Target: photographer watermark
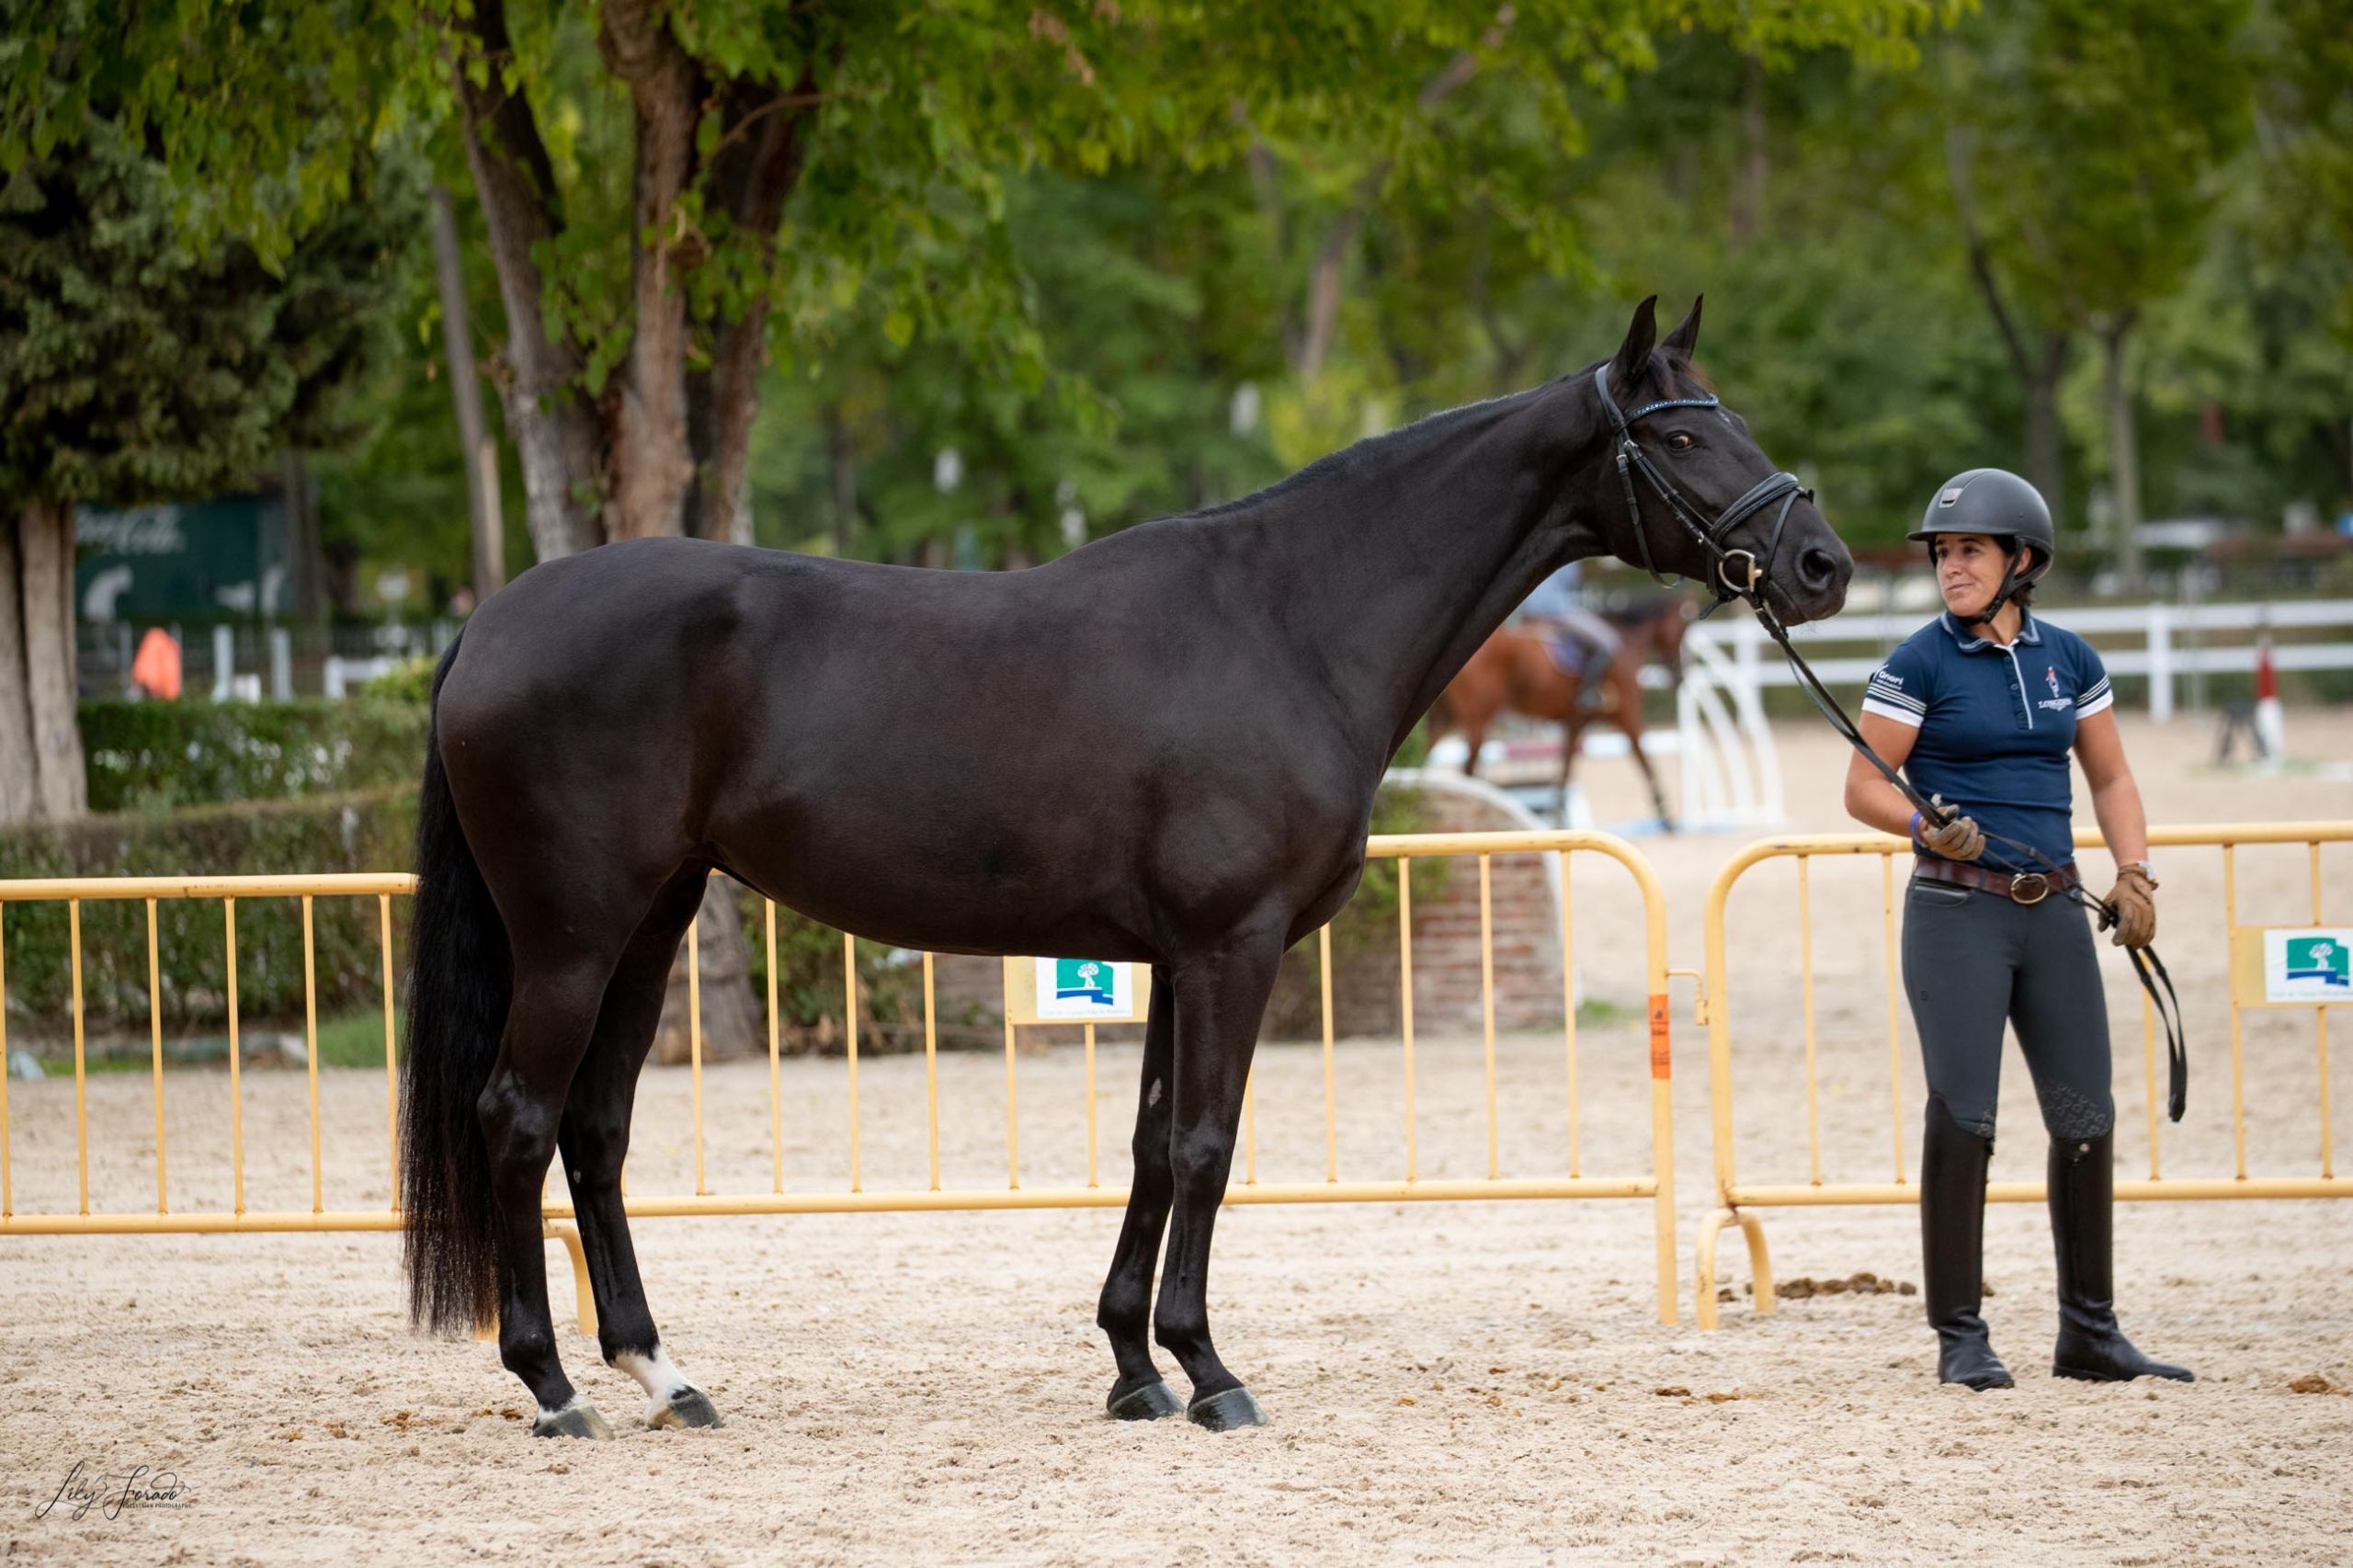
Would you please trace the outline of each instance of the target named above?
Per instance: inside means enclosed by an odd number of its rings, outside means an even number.
[[[176,1472],[142,1464],[122,1471],[103,1471],[85,1460],[76,1462],[52,1495],[33,1509],[33,1517],[40,1520],[58,1512],[77,1522],[94,1511],[107,1520],[116,1519],[125,1508],[185,1506],[188,1490]]]

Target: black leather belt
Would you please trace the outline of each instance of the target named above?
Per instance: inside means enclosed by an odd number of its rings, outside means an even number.
[[[2022,905],[2033,905],[2054,892],[2065,892],[2080,884],[2080,875],[2072,861],[2053,873],[2032,872],[2006,873],[1993,871],[1970,863],[1915,858],[1914,878],[1954,884],[2003,895]]]

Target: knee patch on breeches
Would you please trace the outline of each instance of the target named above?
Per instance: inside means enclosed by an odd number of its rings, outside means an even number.
[[[1995,1135],[1995,1108],[1990,1104],[1980,1107],[1957,1104],[1946,1096],[1932,1091],[1928,1096],[1929,1114],[1933,1117],[1940,1108],[1944,1116],[1957,1128],[1991,1144]]]
[[[2113,1098],[2105,1093],[2092,1096],[2063,1084],[2053,1084],[2040,1096],[2043,1118],[2051,1139],[2061,1142],[2094,1140],[2109,1134],[2114,1125]]]

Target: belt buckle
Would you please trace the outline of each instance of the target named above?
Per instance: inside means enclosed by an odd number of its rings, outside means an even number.
[[[2044,873],[2026,872],[2014,875],[2010,880],[2008,896],[2017,903],[2029,906],[2038,903],[2047,897],[2051,890],[2050,879]],[[2024,896],[2024,891],[2029,883],[2032,883],[2032,896]]]

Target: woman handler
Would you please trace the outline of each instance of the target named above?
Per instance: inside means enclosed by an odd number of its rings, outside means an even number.
[[[2094,1381],[2193,1377],[2188,1369],[2144,1358],[2119,1330],[2111,1296],[2112,1105],[2106,1006],[2088,920],[2066,892],[2075,882],[2069,753],[2080,759],[2101,829],[2116,859],[2117,945],[2147,946],[2155,924],[2143,808],[2120,744],[2109,680],[2097,654],[2077,636],[2031,617],[2032,585],[2052,562],[2056,541],[2048,507],[2032,485],[2006,471],[1976,468],[1942,485],[1911,539],[1928,541],[1946,611],[1901,644],[1868,684],[1859,727],[1867,743],[1924,793],[1957,809],[1947,822],[1927,821],[1859,755],[1847,778],[1845,807],[1863,824],[1911,837],[1917,856],[1906,895],[1901,957],[1929,1086],[1920,1180],[1927,1312],[1939,1337],[1938,1378],[1980,1391],[2014,1386],[1981,1317],[1983,1217],[2005,1022],[2015,1027],[2050,1137],[2048,1184],[2060,1306],[2053,1375]]]

